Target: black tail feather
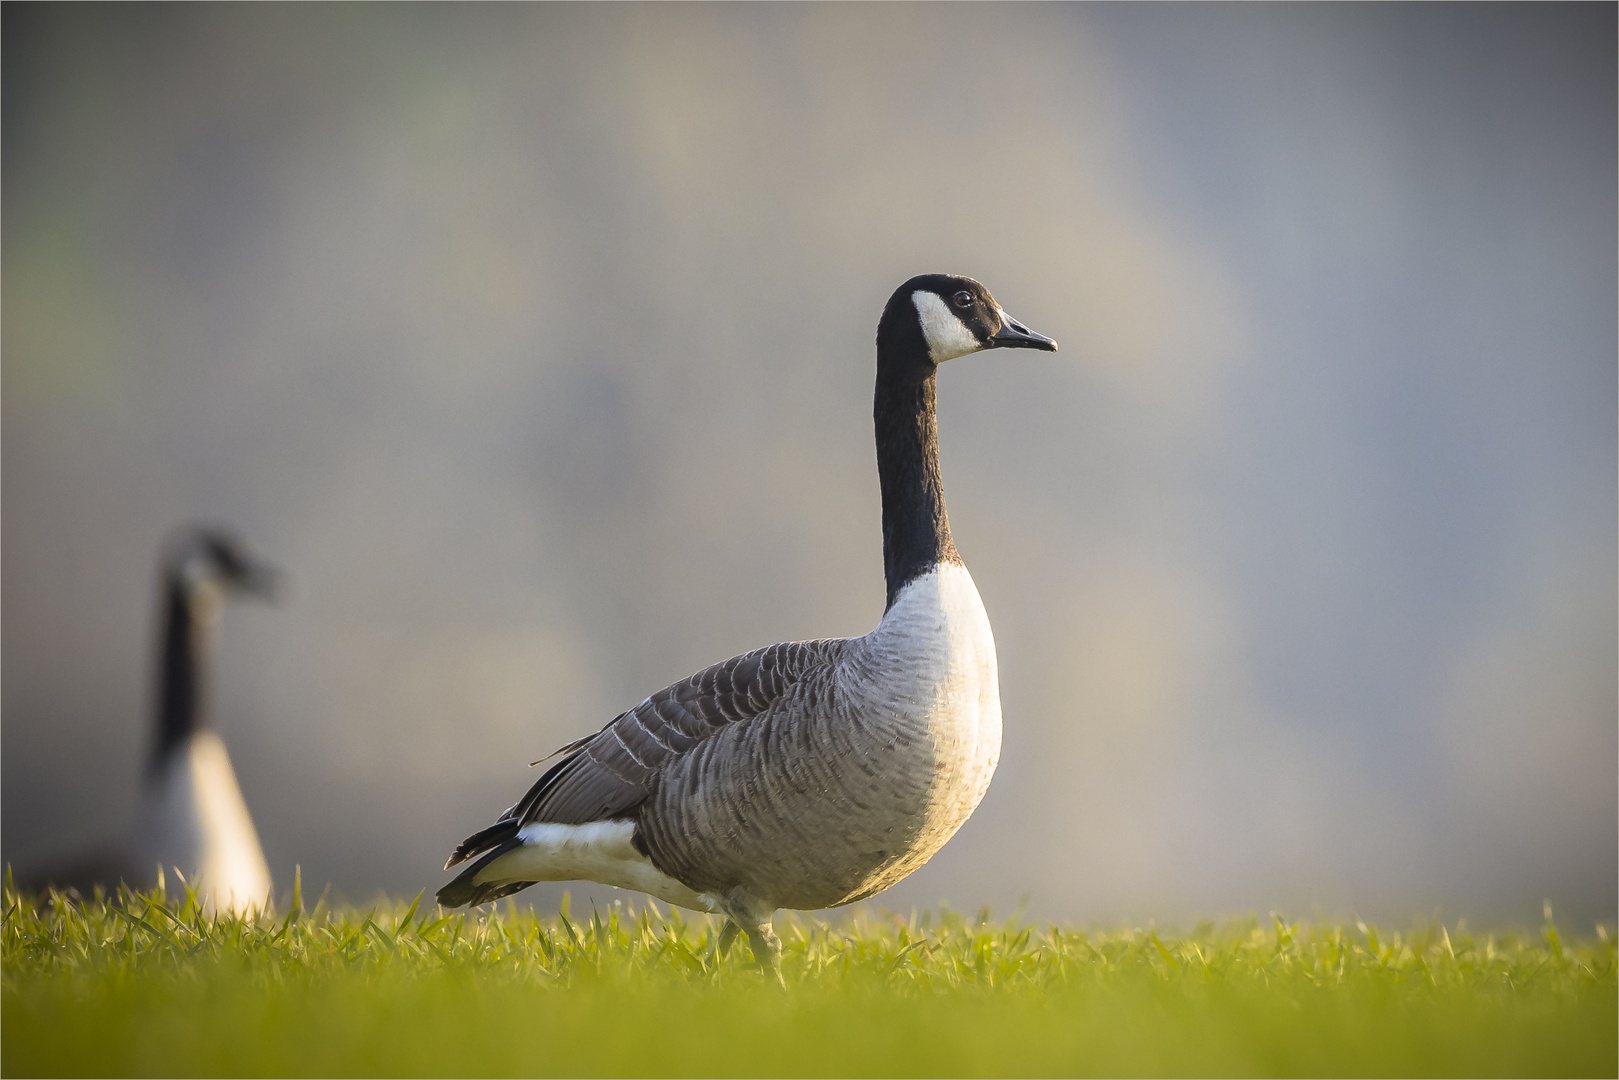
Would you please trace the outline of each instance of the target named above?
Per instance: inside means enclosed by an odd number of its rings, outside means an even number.
[[[479,891],[466,903],[469,907],[497,900],[521,891],[537,883],[532,881],[517,881],[488,885],[478,886]],[[453,907],[458,905],[443,903],[444,907]]]
[[[480,853],[505,842],[515,836],[521,827],[531,819],[530,812],[540,799],[558,782],[580,763],[582,756],[577,748],[595,735],[582,740],[578,740],[559,751],[568,755],[550,767],[530,789],[520,801],[505,812],[496,823],[471,835],[455,848],[444,867],[447,870]]]
[[[436,892],[436,901],[444,907],[474,906],[512,894],[535,883],[531,881],[510,881],[478,882],[474,880],[490,863],[521,845],[522,841],[513,835],[489,851]],[[475,837],[462,845],[470,844]]]
[[[472,857],[515,838],[521,826],[518,820],[511,818],[504,818],[494,824],[473,834],[458,844],[443,868],[448,870]]]

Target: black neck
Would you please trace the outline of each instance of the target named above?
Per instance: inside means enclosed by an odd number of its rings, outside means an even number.
[[[160,658],[160,693],[156,720],[157,736],[151,768],[155,773],[171,752],[191,735],[205,726],[205,703],[202,695],[209,649],[209,627],[192,613],[190,592],[178,574],[171,574],[165,582],[165,607]]]
[[[943,563],[961,563],[951,536],[944,498],[937,443],[935,369],[931,363],[904,363],[900,357],[884,357],[884,342],[879,338],[878,374],[874,408],[877,453],[882,505],[884,564],[887,591],[886,608],[892,606],[905,585]]]

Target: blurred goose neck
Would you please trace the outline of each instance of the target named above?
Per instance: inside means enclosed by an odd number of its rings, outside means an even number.
[[[165,576],[165,602],[161,641],[156,742],[150,769],[155,775],[173,751],[191,735],[205,726],[205,704],[202,693],[211,643],[211,627],[193,611],[191,592],[181,574],[172,572]]]

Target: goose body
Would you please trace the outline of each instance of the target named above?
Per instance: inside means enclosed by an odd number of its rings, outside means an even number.
[[[270,896],[271,878],[255,828],[222,739],[207,723],[207,669],[217,622],[227,600],[236,595],[269,596],[274,586],[275,572],[252,557],[236,536],[218,529],[188,529],[179,534],[169,546],[162,563],[163,610],[159,654],[159,685],[153,747],[138,806],[123,837],[103,850],[31,876],[28,886],[110,890],[121,881],[140,887],[152,884],[159,872],[178,870],[205,908],[217,911],[243,911],[262,907]]]
[[[939,472],[934,405],[936,367],[950,358],[997,346],[1054,349],[1056,344],[1009,318],[980,283],[961,277],[928,275],[907,281],[892,297],[879,324],[875,419],[883,510],[886,610],[876,628],[861,637],[775,644],[719,663],[656,693],[594,734],[569,745],[529,792],[494,824],[458,845],[445,868],[477,859],[437,894],[445,906],[483,902],[541,881],[583,879],[643,891],[675,904],[728,916],[727,932],[747,931],[757,959],[773,966],[779,948],[768,922],[778,908],[816,909],[854,902],[886,889],[926,862],[964,823],[986,793],[1001,751],[1001,718],[995,645],[984,605],[950,535]]]

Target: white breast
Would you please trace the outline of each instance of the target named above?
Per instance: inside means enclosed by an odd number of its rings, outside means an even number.
[[[206,908],[240,912],[263,907],[270,897],[271,879],[252,820],[222,741],[211,731],[196,732],[172,752],[144,796],[130,844],[131,854],[146,872],[157,866],[184,873]]]
[[[1001,740],[1001,721],[996,654],[991,627],[978,592],[965,566],[943,563],[933,571],[909,583],[865,642],[876,678],[868,686],[872,705],[901,715],[927,730],[934,748],[934,779],[927,832],[935,837],[934,851],[963,823],[984,796],[998,762]]]

